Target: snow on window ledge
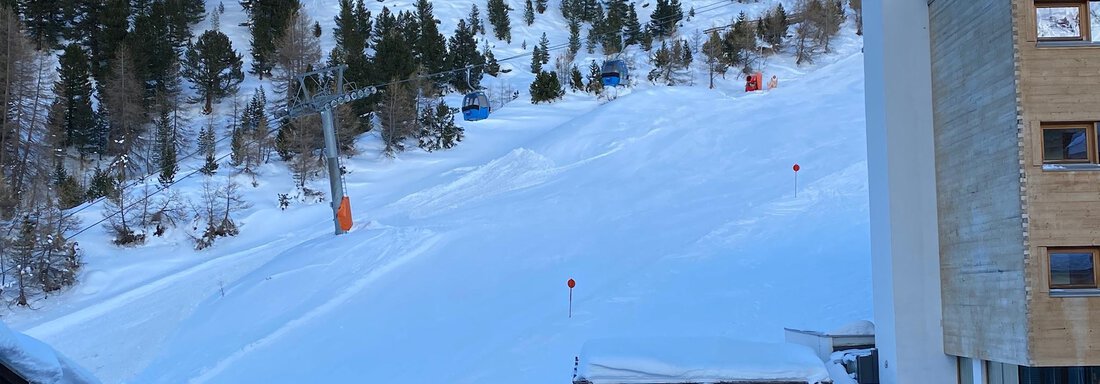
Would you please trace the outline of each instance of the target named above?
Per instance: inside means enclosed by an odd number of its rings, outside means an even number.
[[[1100,289],[1050,289],[1050,297],[1100,297]]]
[[[1100,164],[1044,164],[1041,169],[1044,171],[1061,172],[1084,171],[1100,171]]]

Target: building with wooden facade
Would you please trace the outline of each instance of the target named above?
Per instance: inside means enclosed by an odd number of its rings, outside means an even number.
[[[878,0],[865,3],[869,166],[872,215],[872,246],[880,367],[884,383],[1100,384],[1100,54],[1100,0]]]

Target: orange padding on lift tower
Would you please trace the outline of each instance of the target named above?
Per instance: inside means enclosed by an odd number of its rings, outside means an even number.
[[[337,212],[337,217],[340,227],[344,232],[349,231],[352,227],[353,223],[349,197],[344,196],[341,202]]]

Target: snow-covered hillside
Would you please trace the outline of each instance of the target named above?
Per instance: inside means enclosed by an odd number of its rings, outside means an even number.
[[[525,95],[484,121],[465,124],[467,138],[453,150],[435,153],[407,152],[392,160],[381,157],[379,139],[370,133],[359,140],[360,155],[344,161],[356,225],[348,235],[332,236],[331,212],[325,203],[294,205],[282,212],[274,195],[294,189],[284,164],[267,164],[257,185],[243,188],[253,205],[240,220],[242,234],[198,253],[182,233],[134,249],[112,248],[99,228],[78,239],[90,257],[77,287],[40,303],[38,311],[16,311],[3,320],[13,328],[47,342],[107,382],[215,382],[560,383],[569,380],[583,341],[599,336],[719,336],[758,341],[782,341],[782,328],[830,329],[871,315],[861,41],[849,25],[834,42],[835,53],[820,57],[816,65],[797,67],[787,53],[769,59],[764,73],[779,75],[780,87],[769,92],[743,93],[743,81],[731,75],[716,88],[654,86],[646,82],[606,104],[586,94],[570,94],[554,104],[530,105]],[[492,40],[500,58],[518,53],[525,38],[529,49],[544,31],[557,44],[569,36],[554,0],[530,28],[521,23],[522,2],[513,0],[513,43]],[[703,9],[681,31],[726,24],[742,9],[754,16],[774,2],[684,1],[684,8]],[[226,0],[222,25],[240,51],[249,40],[237,2]],[[445,35],[468,13],[470,1],[437,1],[434,7]],[[337,4],[332,0],[305,0],[307,12],[330,33]],[[532,75],[521,69],[487,83],[508,82],[525,94]],[[414,1],[367,2],[370,9],[411,9]],[[577,280],[570,319],[566,279]],[[179,188],[201,188],[201,176],[179,184]],[[797,198],[792,164],[800,163]],[[314,180],[315,189],[326,190],[326,180]],[[242,90],[262,85],[251,78]],[[87,220],[102,217],[89,209]],[[525,69],[528,59],[511,63]],[[650,10],[638,8],[644,22]]]

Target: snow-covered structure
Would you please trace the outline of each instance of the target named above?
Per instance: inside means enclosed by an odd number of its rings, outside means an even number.
[[[41,341],[10,329],[4,323],[0,322],[0,369],[6,374],[16,374],[19,378],[2,377],[5,382],[16,382],[20,379],[30,383],[55,384],[84,384],[99,383],[99,381],[86,370]]]
[[[875,343],[873,322],[865,321],[858,321],[829,332],[824,332],[784,328],[785,334],[785,340],[789,343],[804,345],[814,350],[818,357],[825,361],[829,360],[833,352],[851,349],[873,348]]]
[[[663,384],[688,383],[785,384],[824,384],[832,382],[822,361],[807,347],[796,344],[748,342],[718,337],[687,337],[683,338],[613,338],[589,340],[583,347],[573,384]]]

